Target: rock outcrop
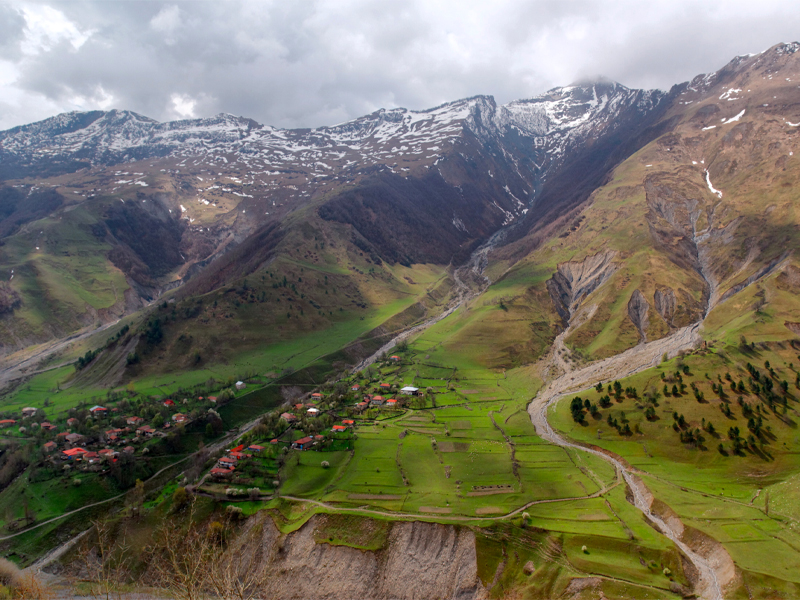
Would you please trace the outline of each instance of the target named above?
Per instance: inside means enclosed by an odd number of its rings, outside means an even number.
[[[676,308],[676,299],[674,291],[670,287],[657,289],[654,294],[654,302],[655,308],[658,313],[671,328],[674,328],[673,320]]]
[[[617,267],[612,261],[616,254],[613,250],[586,257],[580,261],[571,261],[559,264],[556,273],[547,282],[547,287],[556,309],[562,320],[565,327],[569,324],[570,319],[584,299],[606,281],[616,271]]]
[[[628,316],[636,327],[639,333],[640,339],[640,343],[645,343],[647,340],[647,331],[649,324],[649,304],[641,291],[637,288],[632,294],[627,306]]]
[[[378,551],[365,551],[350,547],[318,543],[314,535],[316,524],[320,517],[315,517],[294,533],[282,536],[266,513],[260,513],[251,519],[242,535],[246,541],[241,548],[242,553],[258,553],[260,569],[267,584],[270,597],[286,599],[302,598],[333,599],[412,599],[445,598],[464,600],[483,597],[484,591],[477,574],[477,559],[474,533],[466,528],[419,522],[399,522],[392,525],[385,546]]]

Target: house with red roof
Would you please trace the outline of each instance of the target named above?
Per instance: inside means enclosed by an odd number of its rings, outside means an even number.
[[[142,426],[137,428],[136,432],[137,436],[152,437],[156,432],[156,430],[150,426]]]
[[[128,430],[125,429],[116,428],[109,430],[105,431],[104,437],[108,441],[115,441],[123,434]]]
[[[351,419],[343,419],[342,422],[342,424],[349,426],[353,426],[355,422]]]
[[[396,399],[392,398],[391,399],[387,399],[386,404],[387,406],[392,408],[396,407],[398,402]]]
[[[372,397],[370,401],[370,405],[373,406],[381,406],[385,403],[385,399],[381,396],[377,395]]]
[[[175,403],[173,400],[169,399],[168,399],[163,402],[164,407],[165,406],[170,407],[175,405]]]
[[[381,390],[389,390],[391,387],[391,385],[387,383],[381,383],[380,382],[379,387]]]
[[[96,417],[99,417],[104,416],[108,413],[108,409],[104,407],[97,405],[89,409],[91,414]]]
[[[81,460],[81,457],[87,453],[85,449],[78,447],[62,451],[61,455],[62,459],[67,460]]]
[[[137,426],[144,422],[144,419],[141,417],[135,416],[134,416],[127,417],[126,422],[129,425],[133,426]]]
[[[4,428],[12,426],[17,422],[13,419],[3,419],[1,420],[0,421],[0,428]]]
[[[228,478],[232,475],[233,471],[225,468],[215,467],[210,470],[211,475],[216,478]]]
[[[41,428],[48,431],[52,431],[57,429],[57,427],[46,421],[45,421],[40,424]]]
[[[56,449],[57,446],[55,442],[51,441],[47,441],[43,446],[44,451],[48,453],[49,453]]]
[[[323,397],[321,393],[312,393],[311,396],[311,398],[317,400],[322,398]]]
[[[400,361],[400,357],[396,355],[392,355],[390,358],[391,361],[396,362]]]
[[[221,467],[230,469],[235,468],[237,461],[235,458],[230,457],[226,456],[219,459],[217,464]]]
[[[188,421],[188,417],[184,414],[182,413],[177,413],[172,416],[172,420],[178,424],[183,423]]]
[[[115,458],[118,453],[115,451],[111,449],[102,449],[98,451],[98,455],[102,458],[107,459]]]
[[[344,425],[333,425],[332,427],[332,431],[335,432],[343,432],[347,431],[347,427]]]
[[[350,388],[352,392],[353,391],[359,391],[360,389],[360,385],[356,384]]]
[[[280,418],[284,419],[288,423],[292,423],[297,421],[298,419],[296,416],[290,413],[286,412],[285,412],[280,415]]]
[[[308,436],[299,439],[293,442],[291,446],[294,449],[304,450],[308,448],[312,445],[314,441],[312,437]]]
[[[264,447],[262,446],[253,444],[253,445],[248,446],[247,449],[257,453],[263,451]]]

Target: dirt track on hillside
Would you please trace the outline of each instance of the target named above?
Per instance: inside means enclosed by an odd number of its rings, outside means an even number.
[[[567,447],[593,454],[612,464],[625,480],[634,497],[634,504],[656,528],[673,541],[698,570],[699,580],[696,589],[699,596],[708,600],[723,600],[722,589],[730,581],[718,578],[718,570],[707,559],[696,552],[681,540],[683,528],[678,529],[674,523],[663,520],[651,511],[653,496],[642,482],[624,462],[611,454],[585,447],[567,440],[555,432],[547,420],[547,409],[564,396],[593,386],[598,382],[619,379],[656,365],[664,354],[671,357],[683,350],[690,350],[702,341],[699,335],[700,323],[676,331],[668,337],[645,344],[641,344],[620,354],[573,371],[565,361],[558,360],[559,367],[566,369],[565,373],[548,384],[530,403],[528,410],[537,433],[542,438],[561,447]],[[559,356],[563,346],[564,333],[554,344],[554,356]]]

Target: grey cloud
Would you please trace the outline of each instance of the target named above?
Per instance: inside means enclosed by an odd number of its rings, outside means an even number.
[[[20,43],[23,38],[23,33],[25,26],[25,20],[17,9],[8,4],[0,3],[0,51],[2,54],[1,58],[8,60],[18,58],[20,54]]]
[[[90,38],[77,49],[64,42],[30,57],[6,49],[19,47],[24,30],[17,7],[0,4],[0,34],[9,30],[2,57],[14,63],[20,75],[10,90],[0,90],[0,104],[11,107],[0,116],[2,128],[49,116],[46,112],[100,107],[104,92],[114,97],[114,104],[162,120],[178,117],[171,100],[174,94],[194,99],[197,117],[228,111],[279,127],[306,127],[337,123],[384,107],[403,106],[420,109],[475,94],[493,94],[499,102],[528,97],[587,75],[605,75],[632,87],[667,87],[723,65],[736,54],[761,50],[780,41],[792,41],[792,32],[800,31],[800,14],[789,1],[766,1],[756,9],[746,2],[727,2],[724,8],[702,9],[689,0],[681,2],[502,0],[494,3],[409,0],[354,0],[293,2],[260,0],[233,2],[142,2],[83,0],[50,2]],[[34,98],[28,110],[19,97]]]

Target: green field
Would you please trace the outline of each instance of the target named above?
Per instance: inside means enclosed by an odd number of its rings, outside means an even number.
[[[800,537],[791,523],[797,518],[796,487],[800,471],[796,457],[800,447],[797,424],[800,393],[795,385],[797,357],[788,344],[763,342],[751,350],[729,345],[720,350],[701,350],[682,359],[675,359],[621,381],[622,388],[636,387],[640,392],[637,400],[624,395],[595,418],[587,414],[583,424],[575,423],[570,412],[570,400],[577,395],[596,404],[603,393],[593,389],[566,397],[552,408],[549,418],[555,427],[574,439],[606,448],[617,454],[643,473],[643,480],[658,499],[679,515],[685,524],[721,542],[738,567],[753,577],[784,581],[783,585],[800,583],[795,566],[800,559]],[[786,393],[771,401],[753,390],[746,364],[753,364],[766,375],[765,362],[773,369],[776,389],[782,380],[792,381]],[[704,399],[698,401],[689,387],[684,394],[663,396],[663,375],[674,378],[679,370],[687,387],[693,383]],[[753,417],[763,420],[763,432],[735,455],[729,429],[739,427],[741,439],[749,436]],[[623,436],[607,424],[608,415],[621,420],[623,413],[633,433]],[[682,443],[679,431],[702,431],[702,442]],[[657,403],[642,398],[642,390],[658,391]],[[682,415],[687,425],[674,429],[675,414]],[[655,406],[655,418],[647,419],[644,414],[645,406]],[[730,383],[745,382],[744,391],[731,391]],[[712,389],[712,384],[722,387],[722,395]],[[712,434],[707,431],[708,423],[715,425]]]

